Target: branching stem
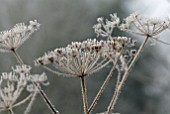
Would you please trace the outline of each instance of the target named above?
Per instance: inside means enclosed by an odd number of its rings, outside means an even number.
[[[109,80],[111,77],[115,69],[117,64],[124,49],[122,49],[121,52],[117,58],[117,59],[114,64],[108,75],[102,85],[100,89],[94,99],[88,110],[89,114],[90,113],[97,103],[97,102],[99,99],[106,86],[109,81]]]
[[[122,78],[122,80],[121,80],[119,85],[116,91],[113,96],[111,101],[108,107],[107,113],[105,114],[111,114],[112,110],[113,110],[119,95],[123,86],[123,84],[124,84],[131,69],[136,62],[139,56],[147,41],[149,37],[147,36],[144,40],[139,49],[132,61],[128,68],[125,72]]]

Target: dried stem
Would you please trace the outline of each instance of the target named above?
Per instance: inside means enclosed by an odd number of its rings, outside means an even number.
[[[40,84],[34,83],[38,89],[43,99],[46,103],[46,104],[49,108],[53,114],[59,114],[59,111],[56,110],[54,106],[49,99],[45,93],[41,88],[39,85]]]
[[[90,113],[97,103],[97,102],[99,99],[106,86],[109,81],[109,80],[111,77],[116,67],[118,61],[123,51],[123,48],[120,54],[114,64],[114,65],[110,71],[108,75],[102,85],[100,89],[94,99],[88,110],[89,114]]]
[[[28,114],[29,113],[34,102],[38,93],[39,92],[35,91],[32,96],[31,100],[28,105],[25,111],[24,110],[24,114]]]
[[[93,101],[88,110],[89,114],[90,113],[97,103],[97,102],[99,99],[102,93],[106,86],[114,71],[116,65],[114,65],[111,70],[109,74],[103,83],[101,87]]]
[[[106,114],[110,114],[114,108],[115,105],[119,95],[124,83],[125,83],[125,82],[130,71],[132,67],[136,62],[139,56],[147,41],[149,37],[147,36],[144,40],[139,49],[132,61],[128,68],[125,72],[119,85],[115,93],[114,94],[110,103]]]
[[[109,105],[110,108],[113,104],[112,104],[114,99],[115,99],[118,87],[120,82],[121,74],[122,73],[118,72],[117,79],[115,87],[115,91],[112,97],[111,101]],[[111,113],[110,111],[109,113]]]
[[[88,105],[86,92],[86,88],[85,83],[84,76],[82,77],[80,77],[81,82],[82,94],[83,100],[84,110],[84,114],[89,114],[87,110],[88,109]]]
[[[119,85],[121,77],[121,73],[122,72],[118,71],[117,79],[115,89],[117,89]]]

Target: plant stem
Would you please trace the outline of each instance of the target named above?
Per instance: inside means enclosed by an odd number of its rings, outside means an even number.
[[[81,82],[82,94],[83,99],[83,103],[84,107],[83,105],[84,109],[84,114],[89,114],[87,110],[88,109],[88,105],[86,92],[86,88],[85,83],[84,76],[82,77],[80,77]]]
[[[28,114],[30,111],[35,100],[38,93],[39,92],[35,91],[32,96],[31,100],[28,105],[25,111],[24,110],[24,114]]]
[[[140,47],[138,51],[132,61],[128,68],[125,72],[119,85],[117,88],[116,92],[114,94],[110,103],[108,107],[107,113],[105,114],[110,114],[114,108],[115,105],[119,95],[124,83],[125,83],[125,82],[130,71],[132,67],[136,62],[139,56],[147,41],[149,37],[147,35]]]
[[[19,64],[24,64],[23,60],[21,58],[15,49],[12,50],[12,51],[17,60]]]
[[[13,110],[11,108],[9,109],[8,110],[9,114],[14,114]]]
[[[102,85],[100,89],[94,99],[91,105],[90,104],[90,108],[88,110],[89,114],[90,113],[97,103],[97,102],[99,99],[106,86],[109,81],[109,80],[111,77],[115,69],[119,59],[124,49],[122,49],[121,52],[118,57],[114,64],[114,65],[110,71],[108,75]]]
[[[43,99],[46,103],[46,104],[52,112],[54,114],[59,114],[59,111],[56,110],[54,106],[49,99],[46,94],[41,88],[39,85],[40,84],[34,83],[38,89]]]
[[[115,68],[116,67],[113,67],[117,65],[114,65],[109,73],[109,74],[106,78],[101,87],[93,101],[88,110],[89,114],[90,113],[97,103],[98,100],[106,86],[108,82],[112,75]]]
[[[117,79],[115,87],[117,89],[119,85],[121,77],[121,73],[122,72],[118,71]]]

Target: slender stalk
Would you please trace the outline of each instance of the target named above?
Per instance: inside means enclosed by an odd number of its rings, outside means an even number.
[[[147,41],[149,37],[147,36],[144,40],[139,49],[132,61],[128,68],[125,72],[119,85],[116,91],[113,96],[111,101],[108,107],[107,113],[105,114],[110,114],[114,108],[115,105],[119,95],[124,83],[125,83],[125,82],[130,71],[132,67],[136,62],[139,56]]]
[[[10,114],[14,114],[13,110],[10,108],[9,107],[8,112]]]
[[[51,111],[53,114],[59,114],[59,112],[54,106],[50,100],[47,96],[45,92],[44,92],[42,88],[41,90],[41,87],[35,83],[33,81],[34,84],[38,89],[40,93],[40,94],[45,102],[45,103]]]
[[[49,67],[45,66],[43,66],[44,69],[50,72],[59,76],[63,76],[70,77],[76,76],[74,75],[73,75],[65,73],[58,72],[54,70]]]
[[[32,96],[32,94],[30,94],[30,95],[21,101],[14,105],[13,104],[13,108],[18,106],[24,103],[29,100]]]
[[[109,74],[103,83],[100,89],[94,99],[88,110],[89,114],[90,113],[97,103],[97,102],[99,99],[99,98],[104,90],[106,86],[114,71],[116,65],[114,65],[109,73]]]
[[[109,81],[109,80],[111,77],[115,69],[119,59],[123,51],[123,48],[120,54],[114,64],[114,65],[110,71],[108,75],[102,85],[100,89],[94,99],[88,110],[89,114],[90,113],[97,103],[97,102],[99,99],[106,86]]]
[[[37,83],[34,83],[38,89],[40,93],[40,94],[45,102],[46,102],[46,104],[49,108],[53,114],[59,114],[59,111],[56,110],[54,106],[49,99],[46,94]]]
[[[49,99],[45,93],[41,88],[39,85],[34,82],[33,83],[35,87],[37,87],[40,93],[40,94],[45,102],[46,102],[46,104],[50,109],[53,114],[59,114],[59,111],[56,110],[54,106]],[[17,51],[13,49],[12,51],[14,54],[19,64],[22,64],[20,65],[24,64],[24,63],[21,58],[20,55],[16,52]]]
[[[84,114],[89,114],[87,110],[88,109],[88,105],[86,92],[86,88],[85,83],[84,76],[82,77],[80,77],[81,82],[82,94],[83,99],[83,103],[84,107],[83,105],[84,109]]]
[[[59,114],[59,111],[55,109],[54,105],[52,103],[49,99],[46,94],[41,88],[41,87],[37,85],[35,86],[39,88],[38,89],[40,93],[40,94],[45,102],[46,102],[46,104],[49,108],[53,114]]]
[[[121,74],[122,73],[118,72],[117,79],[115,87],[115,91],[113,95],[110,103],[109,106],[110,108],[113,104],[113,100],[115,99],[117,91],[118,86],[119,86]],[[109,113],[110,113],[110,112],[109,111]]]
[[[25,111],[24,110],[24,114],[28,114],[30,111],[35,100],[38,93],[39,92],[35,91],[32,96],[31,100],[28,105]]]
[[[122,72],[118,71],[117,79],[115,87],[117,89],[119,85],[121,77],[121,73]]]
[[[23,60],[21,58],[15,49],[12,50],[12,51],[17,60],[19,64],[24,64]]]

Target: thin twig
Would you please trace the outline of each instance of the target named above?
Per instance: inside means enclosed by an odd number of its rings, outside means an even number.
[[[106,114],[110,114],[114,108],[115,105],[118,98],[120,92],[123,86],[123,84],[124,84],[131,69],[136,62],[139,56],[147,41],[149,37],[147,36],[144,40],[139,49],[132,61],[128,68],[125,72],[119,85],[116,92],[114,94],[110,103]]]
[[[88,109],[88,105],[86,92],[86,88],[85,83],[84,76],[82,77],[80,77],[81,83],[82,93],[83,101],[84,107],[83,105],[84,109],[84,114],[89,114],[87,110]]]

